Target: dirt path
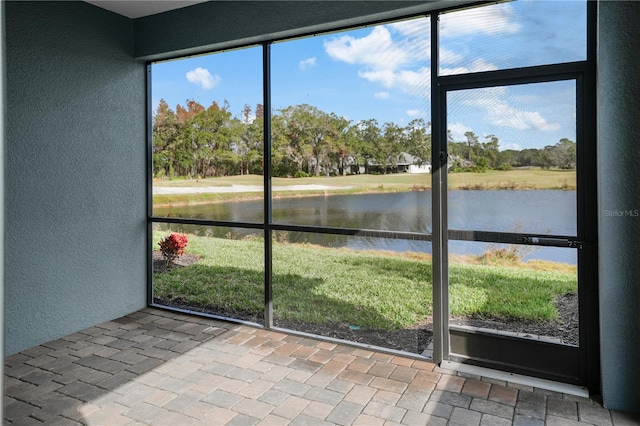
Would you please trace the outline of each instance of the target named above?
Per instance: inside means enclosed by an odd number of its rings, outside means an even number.
[[[208,193],[231,193],[254,192],[263,192],[263,185],[234,185],[228,186],[187,186],[183,187],[181,186],[171,187],[153,186],[153,195],[174,194],[185,194]],[[308,184],[306,185],[298,185],[276,186],[272,187],[272,191],[311,191],[324,190],[347,189],[352,187],[319,185],[315,184]]]

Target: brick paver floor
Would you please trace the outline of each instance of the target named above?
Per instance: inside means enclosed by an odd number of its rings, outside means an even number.
[[[592,400],[445,370],[428,362],[256,328],[149,308],[24,351],[5,358],[4,424],[97,425],[150,424],[175,426],[200,424],[209,425],[447,425],[571,425],[575,424],[616,425],[640,424],[640,417],[606,410]]]

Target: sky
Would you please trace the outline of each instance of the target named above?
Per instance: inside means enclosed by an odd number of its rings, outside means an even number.
[[[404,126],[417,117],[430,122],[431,59],[430,54],[430,23],[427,17],[275,43],[271,47],[271,71],[272,105],[274,111],[292,105],[309,104],[329,113],[337,114],[355,122],[375,118],[381,126],[388,122]],[[586,59],[586,7],[584,1],[517,0],[512,2],[448,13],[440,16],[440,76],[582,60]],[[485,136],[494,135],[500,139],[500,149],[540,148],[554,144],[565,137],[575,141],[575,81],[569,81],[447,92],[447,126],[455,141],[465,141],[464,133],[472,130],[483,142]],[[233,114],[240,118],[244,105],[262,104],[262,47],[257,46],[153,64],[152,69],[152,103],[154,111],[162,97],[174,109],[192,99],[206,106],[227,101]]]

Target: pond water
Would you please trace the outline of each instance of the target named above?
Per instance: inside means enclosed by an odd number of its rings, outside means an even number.
[[[412,191],[395,193],[337,195],[273,199],[272,223],[291,225],[303,225],[421,233],[429,235],[432,231],[431,204],[431,191]],[[519,232],[546,235],[576,236],[576,191],[532,190],[521,191],[499,190],[459,190],[448,192],[449,229],[506,232]],[[263,200],[252,200],[208,204],[154,208],[154,216],[193,218],[227,221],[263,223]],[[431,242],[423,241],[286,232],[278,234],[280,238],[293,242],[308,242],[325,246],[359,249],[388,250],[399,252],[411,251],[431,253]],[[576,254],[574,249],[535,247],[525,256],[525,260],[532,259],[552,260],[564,263],[576,264]],[[452,254],[479,254],[496,245],[451,240],[449,249]],[[254,230],[227,228],[214,230],[213,236],[240,236],[257,232]],[[186,232],[205,233],[205,229],[196,227],[183,227]],[[210,227],[206,233],[212,235]]]

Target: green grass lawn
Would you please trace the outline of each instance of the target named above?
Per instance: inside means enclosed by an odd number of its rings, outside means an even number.
[[[425,316],[432,314],[432,268],[429,255],[411,255],[371,252],[366,253],[307,245],[275,243],[273,247],[273,278],[274,314],[276,318],[325,325],[338,324],[357,325],[363,328],[390,330],[410,327],[423,321]],[[205,306],[223,312],[233,311],[261,313],[264,307],[263,273],[263,243],[261,239],[230,240],[189,235],[187,252],[201,256],[197,264],[154,275],[154,297],[175,299],[197,306]],[[558,319],[557,312],[553,302],[554,296],[577,290],[576,269],[566,265],[554,271],[540,270],[540,263],[512,265],[462,263],[458,260],[450,266],[450,309],[452,315],[475,314],[486,317],[541,321]],[[157,232],[156,241],[165,234]]]

